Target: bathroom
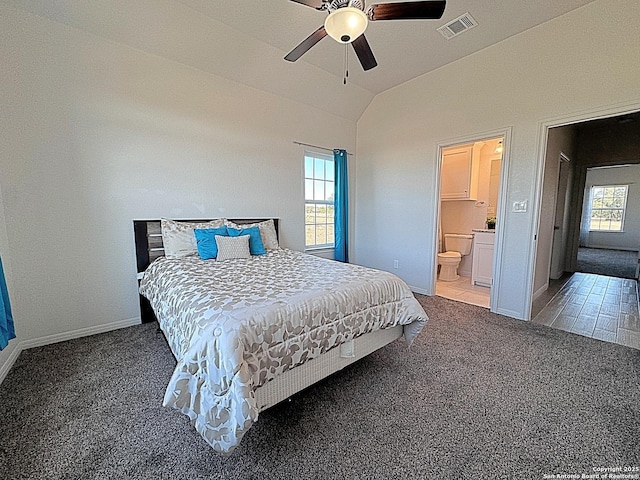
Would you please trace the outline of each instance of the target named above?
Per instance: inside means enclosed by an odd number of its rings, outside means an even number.
[[[488,308],[490,303],[490,292],[492,281],[492,271],[495,228],[498,205],[503,139],[499,137],[462,145],[451,146],[442,150],[442,165],[440,201],[438,271],[436,294],[447,298]]]

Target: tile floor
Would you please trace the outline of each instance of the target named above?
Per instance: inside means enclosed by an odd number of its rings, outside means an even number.
[[[483,307],[488,308],[490,304],[490,288],[471,284],[471,278],[460,276],[459,279],[453,282],[448,282],[437,280],[436,287],[436,295],[450,299]]]
[[[575,273],[544,308],[534,317],[533,322],[585,336],[634,348],[640,349],[640,318],[638,298],[638,283],[634,280],[617,278],[585,273]]]
[[[535,318],[541,311],[547,305],[572,277],[573,273],[569,272],[565,272],[561,278],[557,279],[549,279],[548,288],[543,292],[532,302],[531,313],[531,319]]]

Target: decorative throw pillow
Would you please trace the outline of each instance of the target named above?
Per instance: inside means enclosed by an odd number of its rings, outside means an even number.
[[[218,251],[216,239],[216,235],[223,236],[228,236],[227,227],[223,225],[222,227],[205,229],[194,229],[198,253],[203,260],[212,259],[217,257]]]
[[[237,224],[229,220],[225,221],[228,227],[239,229],[243,228],[258,227],[260,231],[261,238],[264,246],[267,250],[279,249],[278,237],[273,219],[270,219],[265,221],[249,224]]]
[[[197,246],[194,233],[194,229],[218,228],[224,226],[226,221],[225,219],[218,219],[206,222],[178,222],[173,220],[161,218],[161,230],[165,254],[166,258],[180,258],[197,254]]]
[[[262,240],[260,231],[259,227],[241,228],[225,227],[227,228],[228,236],[235,237],[243,235],[249,235],[249,246],[251,255],[263,255],[267,253]]]
[[[222,261],[240,258],[250,258],[251,256],[249,248],[249,235],[244,235],[236,237],[223,236],[217,235],[216,239],[218,250],[217,261]]]

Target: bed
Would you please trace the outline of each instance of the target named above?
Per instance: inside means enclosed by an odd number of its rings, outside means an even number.
[[[272,239],[265,254],[225,260],[204,260],[195,254],[172,259],[164,255],[164,242],[159,220],[134,221],[143,320],[155,316],[177,361],[176,367],[167,388],[163,404],[177,409],[189,417],[196,430],[219,453],[230,454],[262,411],[404,335],[408,346],[427,322],[427,316],[404,282],[390,273],[324,259],[279,247]],[[227,224],[238,226],[271,224],[277,233],[277,219],[224,219]]]

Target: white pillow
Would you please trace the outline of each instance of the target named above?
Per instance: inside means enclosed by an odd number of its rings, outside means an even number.
[[[244,228],[248,228],[256,226],[259,228],[263,244],[266,249],[269,250],[279,249],[278,237],[275,229],[275,225],[273,219],[270,219],[265,221],[248,224],[237,224],[229,220],[226,221],[226,225],[232,228],[240,229]]]
[[[218,250],[217,261],[222,261],[240,258],[250,258],[251,256],[249,246],[249,235],[243,235],[236,237],[232,237],[216,235],[215,237]]]
[[[217,228],[225,225],[226,219],[218,219],[205,222],[180,222],[163,218],[161,220],[161,233],[162,233],[165,257],[170,258],[180,258],[192,255],[197,254],[197,246],[194,231],[194,229],[209,228]]]

